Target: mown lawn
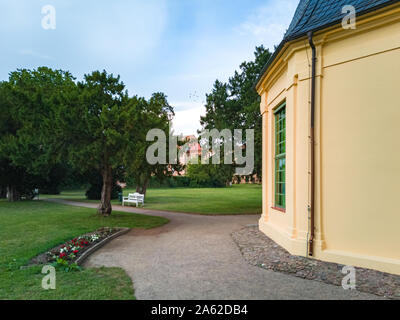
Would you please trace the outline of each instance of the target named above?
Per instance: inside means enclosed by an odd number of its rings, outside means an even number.
[[[56,284],[56,290],[45,291],[41,286],[43,275],[39,266],[20,268],[27,265],[31,258],[77,236],[97,229],[101,227],[123,227],[148,229],[166,224],[169,220],[159,217],[154,217],[128,213],[113,212],[111,218],[104,218],[97,215],[95,209],[81,208],[40,201],[27,201],[12,203],[1,200],[0,208],[0,299],[131,299],[135,299],[131,280],[122,269],[116,268],[84,269],[79,272],[66,273],[62,271],[57,271]]]
[[[227,188],[179,188],[157,189],[148,189],[145,200],[145,209],[193,213],[212,215],[245,214],[260,214],[262,209],[262,189],[260,185],[237,185]],[[83,190],[63,192],[57,196],[49,196],[53,198],[60,198],[78,201],[86,201]],[[124,196],[131,192],[136,192],[131,189],[124,189]],[[113,201],[113,204],[121,204],[117,201]],[[89,201],[93,203],[99,201]],[[50,197],[44,195],[41,197]]]

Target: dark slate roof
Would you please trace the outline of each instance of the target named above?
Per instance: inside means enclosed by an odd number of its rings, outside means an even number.
[[[289,28],[284,37],[284,39],[293,39],[307,34],[307,32],[321,29],[325,26],[335,23],[341,22],[345,14],[342,14],[342,8],[346,5],[351,5],[355,7],[356,11],[359,15],[363,12],[374,10],[399,1],[385,0],[301,0],[299,4]]]
[[[351,5],[355,7],[357,16],[359,16],[392,4],[400,1],[400,0],[300,0],[299,4],[295,13],[292,21],[282,41],[269,61],[264,68],[257,82],[257,84],[287,42],[303,37],[310,31],[317,31],[339,23],[340,23],[346,14],[342,14],[342,8],[346,5]]]

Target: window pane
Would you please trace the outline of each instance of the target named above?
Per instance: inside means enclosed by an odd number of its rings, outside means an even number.
[[[285,169],[286,171],[286,107],[284,104],[275,114],[275,155],[276,159],[275,164],[275,206],[281,208],[285,208],[286,206],[285,192],[286,174]]]

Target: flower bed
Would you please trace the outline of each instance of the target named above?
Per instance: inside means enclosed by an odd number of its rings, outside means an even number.
[[[79,269],[77,262],[83,255],[97,246],[98,246],[107,239],[112,239],[115,234],[120,233],[127,229],[121,228],[102,228],[93,232],[80,236],[54,248],[49,251],[38,256],[31,261],[31,264],[51,264],[57,267],[63,268],[67,271],[74,269]]]
[[[59,259],[67,260],[72,262],[76,258],[78,254],[82,252],[92,244],[97,242],[98,240],[106,237],[112,233],[112,229],[110,229],[105,232],[97,232],[90,235],[81,236],[70,241],[65,244],[61,245],[61,247],[51,251],[47,252],[49,262],[53,262]]]

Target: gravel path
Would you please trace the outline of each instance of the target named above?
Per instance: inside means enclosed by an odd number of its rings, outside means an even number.
[[[232,237],[239,247],[246,261],[253,265],[261,267],[270,270],[284,273],[305,279],[321,281],[330,284],[341,286],[342,280],[344,276],[341,272],[344,266],[339,264],[326,262],[293,255],[278,245],[264,234],[255,226],[247,226],[233,233]],[[358,291],[370,293],[395,299],[400,299],[400,276],[385,273],[374,270],[362,268],[355,268],[356,272],[356,287]]]
[[[172,222],[162,227],[149,230],[134,230],[114,240],[88,258],[85,267],[122,267],[133,280],[136,299],[185,300],[207,299],[211,300],[278,299],[378,299],[378,296],[354,291],[345,291],[340,287],[316,281],[303,279],[253,266],[246,262],[232,238],[231,233],[258,222],[259,216],[207,216],[154,211],[115,206],[113,210],[146,214],[165,217]],[[61,200],[51,200],[64,204],[94,208],[95,204],[74,202]]]

